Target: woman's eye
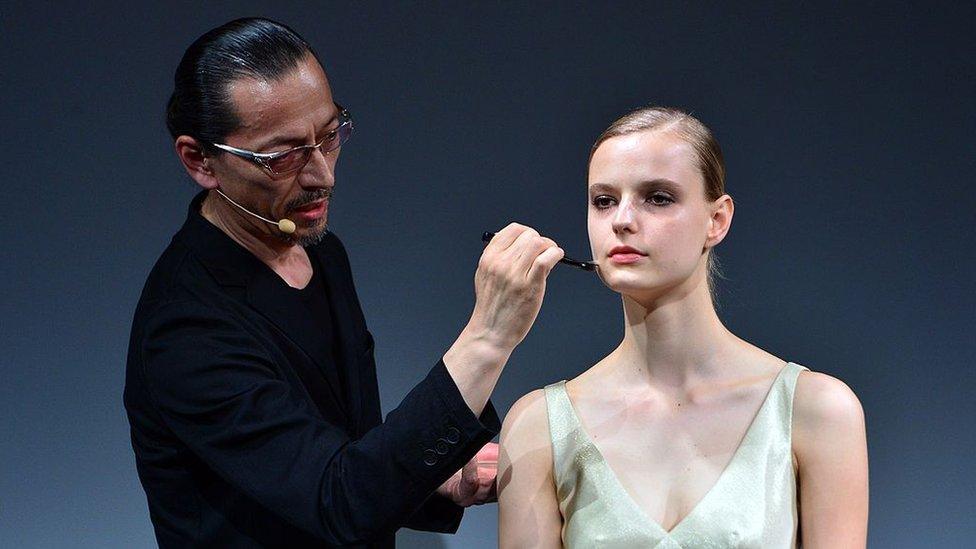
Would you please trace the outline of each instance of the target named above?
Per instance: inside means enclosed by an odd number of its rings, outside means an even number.
[[[603,209],[607,208],[611,206],[615,203],[615,199],[609,196],[603,195],[592,198],[592,204],[599,209]]]
[[[667,206],[675,201],[669,196],[665,194],[661,193],[655,193],[648,198],[648,201],[657,206]]]

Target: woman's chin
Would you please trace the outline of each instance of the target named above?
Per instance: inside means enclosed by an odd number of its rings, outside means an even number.
[[[612,272],[605,276],[601,274],[601,278],[606,286],[613,291],[621,295],[642,303],[654,301],[671,291],[676,284],[674,280],[664,280],[648,273]]]
[[[645,276],[644,277],[626,276],[611,275],[603,279],[604,284],[610,289],[615,292],[627,296],[641,296],[652,295],[660,292],[662,288],[661,285]]]

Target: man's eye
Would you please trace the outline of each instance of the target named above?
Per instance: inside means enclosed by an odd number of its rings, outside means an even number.
[[[603,195],[592,198],[592,204],[599,209],[603,209],[607,208],[611,206],[616,202],[614,198],[604,195]]]
[[[334,129],[325,134],[322,140],[323,146],[326,150],[331,150],[337,142],[338,138],[338,130]]]
[[[305,158],[309,151],[303,148],[294,150],[270,160],[269,164],[272,170],[279,173],[291,171],[304,164]]]

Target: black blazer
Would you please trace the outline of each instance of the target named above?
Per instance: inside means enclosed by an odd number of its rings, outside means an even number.
[[[360,544],[375,547],[393,547],[393,533],[400,527],[454,532],[463,510],[432,492],[496,434],[501,426],[490,402],[480,420],[470,411],[441,361],[382,422],[372,345],[353,284],[348,258],[339,240],[330,233],[320,244],[307,248],[312,260],[318,260],[330,300],[339,349],[329,349],[331,339],[320,335],[295,294],[273,271],[199,215],[203,192],[193,200],[187,220],[151,271],[135,312],[129,347],[124,397],[139,476],[145,490],[158,543],[163,547],[322,547]]]

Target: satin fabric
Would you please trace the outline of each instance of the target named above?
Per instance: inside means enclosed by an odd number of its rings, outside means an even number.
[[[715,484],[684,519],[667,531],[638,507],[585,431],[565,389],[565,380],[545,387],[553,454],[557,498],[563,519],[562,539],[565,547],[633,548],[642,547],[665,549],[690,548],[795,548],[797,544],[796,472],[793,464],[791,444],[792,405],[795,386],[799,373],[807,368],[789,362],[779,373],[731,460]]]

